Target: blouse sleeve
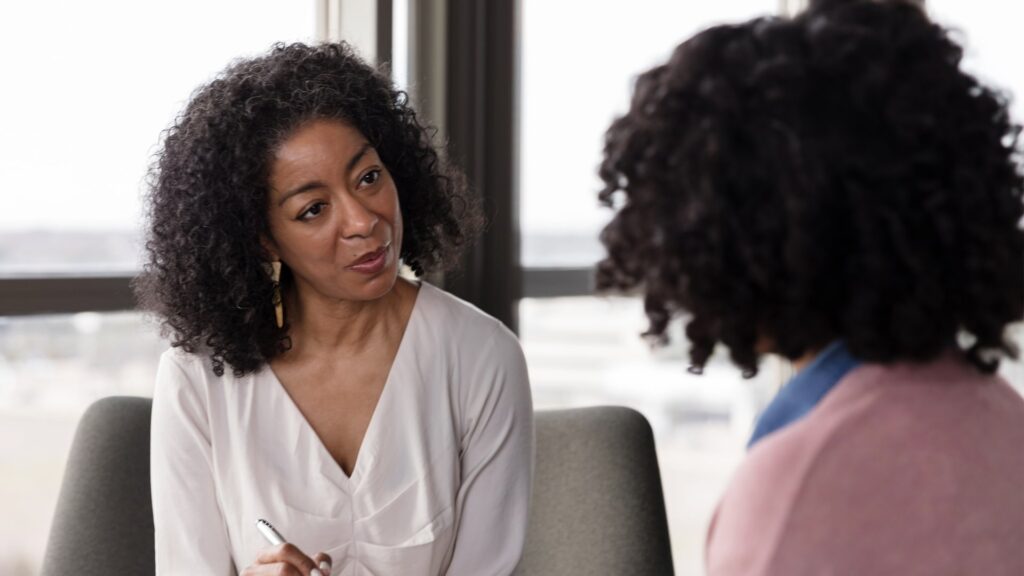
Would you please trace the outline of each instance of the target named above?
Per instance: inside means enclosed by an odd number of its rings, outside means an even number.
[[[155,534],[156,575],[161,576],[205,574],[226,576],[237,574],[232,561],[226,526],[219,504],[214,481],[214,465],[207,413],[204,403],[173,351],[161,357],[154,394],[151,434],[151,484]]]
[[[467,384],[463,435],[461,445],[461,483],[456,500],[456,515],[459,520],[452,559],[447,574],[451,576],[497,576],[511,574],[519,562],[525,541],[533,468],[533,410],[526,364],[519,343],[511,333],[500,326],[477,359],[477,368],[469,373],[478,375]]]

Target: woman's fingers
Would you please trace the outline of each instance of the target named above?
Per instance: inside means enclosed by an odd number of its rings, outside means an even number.
[[[313,559],[323,576],[330,576],[332,568],[332,558],[325,553],[322,552],[315,555]]]
[[[275,563],[255,564],[248,567],[242,572],[240,576],[304,576],[299,570],[290,564],[283,562],[273,562]]]
[[[290,543],[285,543],[279,545],[264,549],[259,554],[257,558],[257,564],[266,564],[285,563],[297,570],[300,576],[326,576],[317,566],[315,562],[300,551],[297,547]],[[281,574],[289,574],[287,571]]]

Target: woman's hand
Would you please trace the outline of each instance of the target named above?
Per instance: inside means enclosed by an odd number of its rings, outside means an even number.
[[[297,547],[290,543],[286,543],[264,549],[259,554],[254,564],[247,567],[239,576],[329,576],[331,572],[332,559],[326,553],[319,553],[312,559],[303,554]]]

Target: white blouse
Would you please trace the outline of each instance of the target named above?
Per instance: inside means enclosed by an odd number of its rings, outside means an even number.
[[[322,550],[332,557],[334,575],[505,575],[514,571],[525,541],[532,474],[533,429],[530,390],[524,358],[516,338],[495,319],[429,284],[422,283],[395,360],[366,432],[350,478],[340,468],[268,366],[241,378],[232,377],[229,365],[223,377],[214,376],[209,358],[172,349],[162,355],[154,396],[151,444],[151,469],[157,575],[233,575],[255,561],[259,550],[269,546],[255,527],[257,519],[266,519],[287,539],[311,557]]]

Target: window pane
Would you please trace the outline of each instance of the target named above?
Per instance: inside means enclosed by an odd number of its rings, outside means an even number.
[[[315,1],[255,0],[136,2],[125,0],[69,1],[17,2],[0,6],[0,56],[9,79],[0,98],[0,168],[6,191],[0,195],[0,277],[7,273],[128,272],[138,267],[144,176],[162,134],[194,90],[235,58],[265,52],[274,42],[313,41]],[[5,438],[32,438],[32,442],[0,443],[0,508],[19,520],[0,532],[0,574],[15,576],[37,574],[74,429],[83,410],[97,398],[114,394],[151,395],[158,355],[168,346],[138,313],[83,314],[0,319],[0,433]]]
[[[1024,17],[1024,6],[1016,2],[995,4],[962,0],[927,0],[926,5],[931,16],[937,21],[958,31],[958,41],[966,45],[964,66],[979,77],[982,81],[1008,91],[1014,96],[1013,114],[1019,123],[1024,118],[1024,104],[1019,100],[1024,93],[1024,70],[1020,65],[1020,53],[1022,45],[1020,37],[1020,23]]]
[[[71,315],[0,318],[0,439],[0,507],[12,521],[0,524],[0,575],[25,576],[38,573],[72,437],[81,414],[93,401],[108,395],[151,395],[158,357],[169,345],[159,338],[156,329],[138,313],[111,314],[84,313]]]
[[[263,52],[275,41],[313,40],[315,0],[241,0],[150,2],[126,0],[64,1],[50,2],[9,2],[0,7],[0,52],[7,81],[0,97],[0,165],[5,191],[0,197],[0,271],[130,270],[136,268],[143,177],[163,129],[169,125],[192,91],[236,57]]]
[[[632,82],[638,73],[667,59],[675,45],[699,30],[716,23],[746,19],[776,12],[779,0],[721,0],[713,2],[680,2],[672,0],[637,0],[626,3],[586,3],[584,16],[580,2],[521,0],[521,181],[522,262],[528,266],[589,265],[601,257],[596,233],[610,217],[609,211],[599,208],[595,197],[600,185],[595,172],[601,156],[604,132],[614,117],[627,111]],[[576,25],[583,17],[585,25]]]
[[[1008,3],[996,5],[962,0],[927,0],[926,6],[932,18],[955,31],[955,37],[965,48],[963,67],[975,75],[983,82],[1006,92],[1013,100],[1011,112],[1016,123],[1024,121],[1024,71],[1020,65],[1021,36],[1019,24],[1024,16],[1024,6],[1018,3]],[[1020,391],[1024,392],[1024,361],[1001,363],[1000,373]],[[1024,327],[1018,324],[1011,333],[1011,339],[1020,345],[1024,345]]]
[[[519,306],[520,334],[529,366],[536,410],[606,404],[627,405],[644,413],[654,429],[668,515],[676,573],[682,576],[703,574],[703,545],[710,516],[736,465],[741,461],[754,418],[788,375],[789,365],[769,359],[763,362],[757,378],[744,380],[723,354],[715,355],[702,376],[689,375],[687,349],[680,322],[672,325],[670,346],[652,350],[638,335],[647,327],[640,299],[613,297],[524,299]]]

